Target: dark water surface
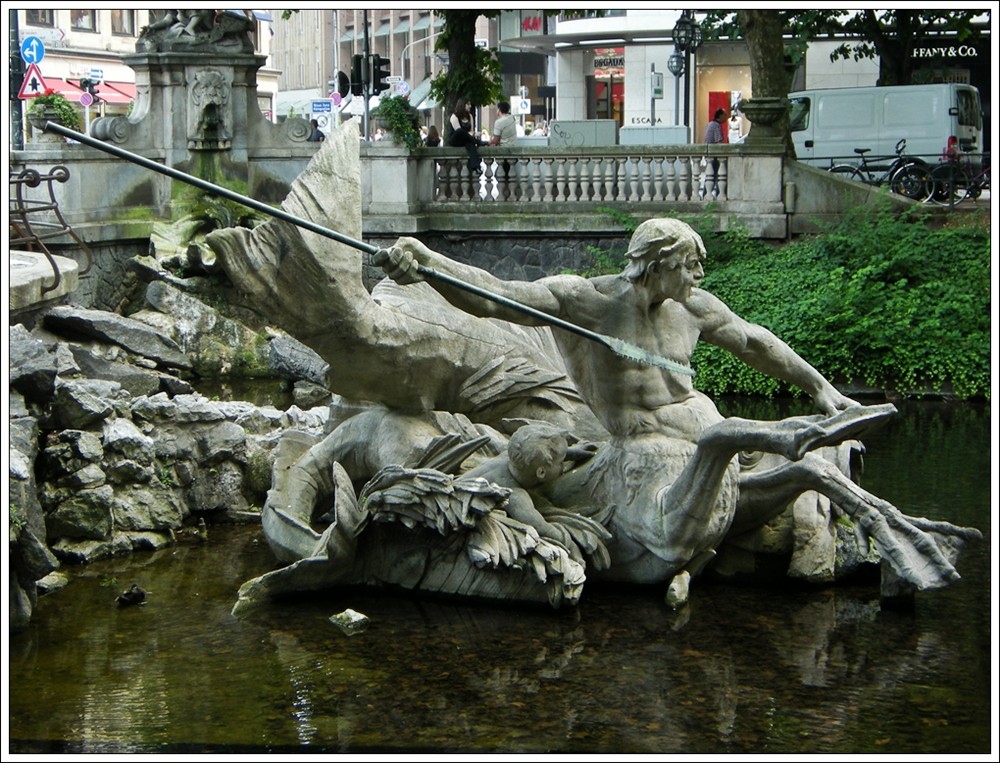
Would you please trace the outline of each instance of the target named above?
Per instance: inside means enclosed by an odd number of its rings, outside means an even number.
[[[880,609],[876,582],[803,591],[789,584],[779,590],[696,581],[689,607],[675,614],[664,605],[662,589],[588,589],[575,610],[519,609],[343,591],[267,607],[240,621],[229,614],[240,583],[275,566],[259,527],[210,528],[209,541],[72,568],[69,586],[41,600],[30,629],[9,639],[9,736],[12,752],[390,752],[541,753],[989,753],[993,714],[991,451],[990,410],[984,406],[920,404],[901,405],[901,416],[867,439],[865,486],[910,513],[979,527],[987,540],[966,550],[959,567],[964,579],[948,590],[918,594],[913,611]],[[363,634],[347,637],[327,620],[348,606],[370,616],[372,625]],[[150,592],[147,605],[118,610],[113,598],[134,579]],[[723,405],[725,413],[774,418],[775,405]]]

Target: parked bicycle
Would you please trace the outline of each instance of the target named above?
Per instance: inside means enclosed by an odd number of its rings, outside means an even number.
[[[830,172],[842,175],[849,179],[875,186],[887,184],[891,192],[922,202],[929,201],[934,192],[934,183],[927,162],[917,157],[904,155],[906,143],[905,137],[896,143],[895,150],[895,157],[870,158],[865,155],[872,149],[866,148],[855,148],[854,153],[860,156],[857,164],[843,163],[831,165]],[[889,161],[888,166],[883,163]]]
[[[982,166],[978,167],[973,160],[977,146],[971,145],[960,145],[960,150],[956,150],[953,146],[949,146],[942,154],[942,163],[932,169],[931,174],[935,184],[932,200],[939,204],[951,206],[969,199],[975,200],[979,198],[983,191],[990,189],[990,163],[983,158]]]

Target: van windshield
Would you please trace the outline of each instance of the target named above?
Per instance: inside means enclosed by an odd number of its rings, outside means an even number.
[[[810,99],[806,97],[790,98],[790,110],[789,119],[791,132],[800,131],[807,129],[809,124]]]
[[[981,114],[978,93],[967,90],[960,90],[957,92],[958,98],[958,120],[960,125],[981,129]]]

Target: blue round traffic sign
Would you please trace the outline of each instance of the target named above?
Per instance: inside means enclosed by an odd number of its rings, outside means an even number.
[[[43,42],[39,37],[31,35],[25,38],[21,45],[20,51],[22,59],[26,62],[36,64],[40,63],[44,57],[45,53],[45,47]]]

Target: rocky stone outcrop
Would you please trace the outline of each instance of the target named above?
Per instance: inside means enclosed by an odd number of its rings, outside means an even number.
[[[10,627],[15,630],[27,627],[39,595],[66,584],[56,569],[124,553],[161,548],[185,537],[189,525],[200,529],[218,522],[257,522],[270,481],[274,447],[288,429],[323,434],[338,398],[317,383],[325,366],[305,347],[274,330],[256,332],[164,282],[150,286],[151,305],[133,318],[70,306],[54,307],[30,330],[19,324],[9,327],[10,403],[9,513]],[[223,348],[216,356],[233,358],[252,349],[255,369],[302,387],[296,399],[310,404],[286,409],[209,399],[195,391],[199,369],[211,374],[226,371],[226,365],[203,362],[206,347]]]

